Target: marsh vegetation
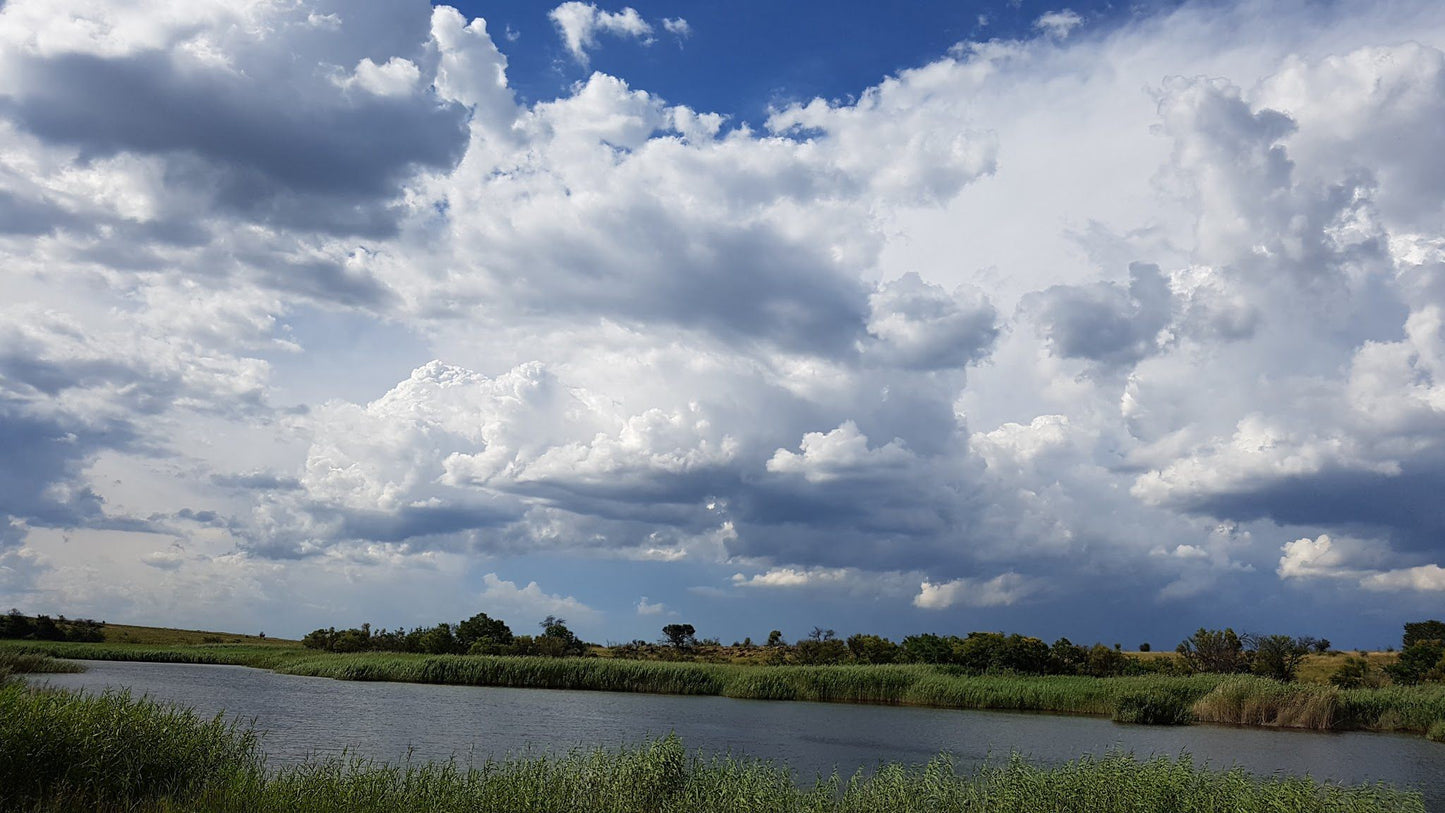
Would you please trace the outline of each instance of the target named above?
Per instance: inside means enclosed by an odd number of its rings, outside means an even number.
[[[1240,770],[1218,772],[1196,767],[1188,757],[1141,759],[1121,753],[1079,759],[1057,767],[1037,767],[1015,757],[963,775],[945,755],[917,767],[886,763],[871,773],[801,780],[783,764],[691,754],[672,736],[625,749],[583,749],[560,755],[527,755],[466,766],[453,762],[389,765],[342,758],[268,770],[255,730],[124,694],[82,695],[10,685],[0,691],[0,808],[25,810],[252,811],[607,811],[880,811],[1099,811],[1335,811],[1349,813],[1424,811],[1422,797],[1377,786],[1341,787],[1299,778],[1253,777]]]

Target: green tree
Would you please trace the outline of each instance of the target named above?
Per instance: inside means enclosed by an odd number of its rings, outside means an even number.
[[[847,659],[849,651],[845,643],[837,638],[834,630],[826,630],[815,626],[806,639],[797,643],[793,649],[799,663],[811,665],[825,665],[842,663]]]
[[[915,663],[945,664],[953,662],[953,648],[949,640],[959,641],[959,638],[947,639],[934,633],[925,633],[905,637],[901,644],[901,661]]]
[[[1366,658],[1350,656],[1331,675],[1329,680],[1332,685],[1346,689],[1377,686],[1381,683],[1379,676],[1375,674],[1369,662]]]
[[[1425,639],[1417,641],[1402,649],[1396,662],[1383,668],[1394,682],[1409,685],[1425,681],[1437,681],[1445,671],[1445,643],[1437,639]]]
[[[458,652],[457,641],[450,624],[442,623],[422,632],[418,641],[418,651],[430,654],[453,654]]]
[[[665,642],[675,649],[691,649],[696,643],[694,626],[690,624],[668,624],[663,627],[662,631]]]
[[[514,636],[508,625],[499,619],[492,618],[482,611],[459,623],[456,629],[458,649],[469,654],[492,655],[503,653],[512,642]]]
[[[586,652],[587,646],[566,625],[565,619],[550,615],[538,624],[542,629],[542,633],[534,642],[538,654],[551,657],[578,656]]]
[[[1404,626],[1404,633],[1402,641],[1402,649],[1407,648],[1414,644],[1427,641],[1436,641],[1445,642],[1445,623],[1437,620],[1429,620],[1427,621],[1407,623]]]
[[[769,634],[766,640],[765,646],[770,647],[782,647],[787,645],[780,630],[774,629]]]
[[[1310,644],[1304,640],[1285,635],[1261,635],[1247,634],[1243,639],[1251,650],[1251,671],[1256,674],[1282,681],[1291,682],[1295,679],[1299,665],[1310,651]]]
[[[1179,644],[1176,651],[1191,672],[1233,673],[1248,671],[1249,659],[1242,640],[1230,627],[1223,630],[1209,630],[1201,627],[1197,632]]]
[[[883,664],[894,663],[899,655],[899,646],[890,640],[881,636],[868,634],[856,634],[849,637],[846,641],[846,645],[855,662],[866,664]]]

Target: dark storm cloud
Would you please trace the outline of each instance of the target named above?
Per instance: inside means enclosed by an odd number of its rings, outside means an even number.
[[[1025,298],[1022,309],[1034,315],[1052,351],[1060,357],[1088,359],[1109,367],[1133,364],[1156,351],[1158,332],[1170,323],[1172,302],[1169,286],[1157,266],[1136,263],[1130,265],[1130,282],[1127,288],[1116,283],[1104,282],[1080,286],[1054,286]]]
[[[273,491],[287,491],[301,489],[301,484],[296,478],[282,475],[272,472],[252,472],[244,474],[232,474],[228,475],[216,474],[211,476],[211,482],[218,486],[250,490]]]
[[[51,233],[57,229],[69,226],[77,222],[68,212],[45,201],[29,200],[22,199],[8,191],[0,189],[0,235],[4,234],[34,236]]]
[[[126,447],[137,439],[131,428],[121,424],[85,426],[75,422],[37,417],[26,414],[22,406],[14,402],[0,399],[0,469],[0,514],[22,518],[33,525],[53,527],[106,527],[101,498],[88,488],[74,485],[88,459],[100,449]]]
[[[1384,533],[1399,552],[1445,554],[1445,462],[1445,457],[1437,456],[1405,462],[1398,473],[1390,474],[1341,467],[1307,475],[1277,479],[1227,492],[1179,496],[1171,504],[1189,512],[1242,521],[1266,518],[1282,525],[1340,528],[1368,534]]]
[[[28,59],[23,63],[24,89],[0,100],[0,114],[41,139],[78,148],[84,157],[99,158],[127,152],[180,158],[169,173],[170,180],[212,191],[221,206],[260,221],[347,232],[387,232],[393,224],[384,206],[396,194],[400,183],[418,168],[443,169],[458,161],[466,144],[466,111],[458,105],[444,105],[426,94],[387,98],[359,92],[343,95],[339,88],[296,94],[227,74],[177,70],[171,56],[159,51],[111,58],[80,54]]]
[[[582,240],[572,235],[558,235],[556,240],[539,241],[526,284],[515,291],[528,308],[554,315],[571,311],[590,315],[603,314],[637,324],[663,323],[708,332],[734,344],[766,343],[795,351],[834,357],[849,355],[865,333],[868,289],[858,281],[838,273],[826,254],[826,246],[804,244],[786,238],[768,225],[697,224],[686,222],[648,200],[601,214]],[[636,247],[640,252],[618,254],[617,246]]]

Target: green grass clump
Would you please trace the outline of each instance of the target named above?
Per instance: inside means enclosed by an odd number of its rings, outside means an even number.
[[[1187,686],[1162,685],[1141,688],[1119,694],[1115,699],[1113,718],[1116,722],[1155,725],[1188,725],[1196,720],[1191,706],[1198,700],[1198,692]]]
[[[1429,726],[1426,732],[1426,738],[1433,742],[1441,743],[1445,743],[1445,720],[1437,720]]]
[[[805,785],[785,766],[756,760],[690,755],[675,736],[620,750],[579,750],[563,755],[527,755],[466,767],[453,762],[392,765],[337,758],[266,772],[252,731],[119,693],[96,696],[29,690],[13,685],[0,693],[0,810],[199,811],[342,813],[461,811],[500,813],[896,813],[923,811],[1102,813],[1224,811],[1235,813],[1422,813],[1421,796],[1377,786],[1339,787],[1301,778],[1257,778],[1237,770],[1221,773],[1195,768],[1188,757],[1139,760],[1129,754],[1088,757],[1053,768],[1031,766],[1015,755],[1005,764],[962,775],[946,756],[922,766],[887,764],[845,780],[836,774]]]
[[[0,684],[4,684],[13,675],[32,673],[76,673],[85,671],[84,666],[70,661],[58,659],[39,653],[5,650],[0,650]]]
[[[1229,677],[1192,705],[1194,716],[1201,721],[1257,726],[1301,728],[1327,730],[1339,727],[1342,693],[1335,687],[1281,682],[1261,677],[1240,675]]]
[[[1390,731],[1426,732],[1434,722],[1445,719],[1445,684],[1423,684],[1414,686],[1392,686],[1343,690],[1340,713],[1342,725],[1346,727]]]
[[[289,661],[315,655],[314,651],[295,646],[289,647],[247,644],[224,644],[189,646],[157,646],[122,644],[68,642],[20,641],[0,641],[0,653],[6,652],[39,654],[58,658],[164,663],[176,663],[248,666],[258,668],[273,669]]]
[[[163,797],[185,797],[222,776],[259,773],[262,762],[255,733],[217,719],[202,720],[191,711],[146,700],[135,700],[125,693],[87,695],[12,686],[0,687],[0,809],[13,811],[44,803],[59,809],[122,809],[130,804]]]

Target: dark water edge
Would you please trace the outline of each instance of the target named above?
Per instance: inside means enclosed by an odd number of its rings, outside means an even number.
[[[345,681],[294,676],[235,666],[86,661],[87,673],[31,676],[31,683],[91,691],[118,688],[191,707],[208,718],[220,712],[249,722],[264,733],[263,746],[273,766],[342,754],[388,762],[456,759],[464,763],[519,754],[626,745],[676,732],[690,750],[748,756],[787,764],[804,780],[838,771],[846,775],[884,762],[921,763],[944,751],[953,756],[960,771],[1003,762],[1013,751],[1043,765],[1124,749],[1140,756],[1190,754],[1197,766],[1226,769],[1237,765],[1256,775],[1298,775],[1341,784],[1380,782],[1425,794],[1427,809],[1445,811],[1445,747],[1416,736],[1362,732],[1304,732],[1218,726],[1158,727],[1123,725],[1099,718],[1008,712],[745,700],[729,698]]]

